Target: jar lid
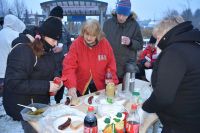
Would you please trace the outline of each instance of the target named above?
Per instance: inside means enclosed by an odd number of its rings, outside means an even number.
[[[89,106],[88,108],[88,112],[93,112],[94,111],[94,107],[93,106]]]
[[[103,121],[107,124],[111,123],[110,122],[110,118],[107,118]]]
[[[141,94],[138,92],[133,92],[132,95],[139,96]]]
[[[137,105],[136,104],[132,104],[131,106],[131,110],[136,110],[137,109]]]

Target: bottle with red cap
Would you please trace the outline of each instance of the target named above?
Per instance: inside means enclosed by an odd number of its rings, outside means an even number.
[[[127,121],[125,129],[126,127],[126,133],[139,133],[140,119],[137,108],[137,105],[136,104],[132,104],[130,113],[129,114],[127,118]]]
[[[93,106],[89,106],[88,108],[88,112],[84,119],[84,133],[98,133],[97,119],[94,113],[94,107]]]
[[[60,85],[62,82],[61,78],[59,77],[55,77],[53,81],[54,84]],[[50,97],[51,96],[55,96],[57,94],[54,92],[49,92]]]
[[[105,79],[105,85],[106,85],[111,82],[113,82],[112,75],[110,68],[108,68],[106,72]]]

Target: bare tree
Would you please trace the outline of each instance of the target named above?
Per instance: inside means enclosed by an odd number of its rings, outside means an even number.
[[[197,9],[194,14],[193,17],[193,23],[196,28],[200,29],[200,9]]]
[[[31,24],[28,11],[26,8],[25,13],[24,23],[27,24]]]
[[[177,10],[172,10],[168,9],[164,14],[165,14],[164,18],[169,18],[174,16],[178,16],[179,14]]]
[[[184,10],[181,15],[183,17],[185,21],[192,21],[193,17],[193,16],[192,12],[190,8],[189,8],[185,10]]]
[[[15,4],[14,8],[15,6],[14,10],[15,9],[16,16],[21,19],[23,15],[25,12],[26,8],[25,4],[23,0],[14,0],[14,6]]]
[[[9,7],[8,6],[8,2],[4,0],[0,0],[0,16],[6,16],[4,15],[8,14]]]

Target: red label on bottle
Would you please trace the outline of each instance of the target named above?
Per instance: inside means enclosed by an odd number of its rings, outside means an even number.
[[[96,125],[95,127],[84,127],[84,133],[98,133],[98,129]]]
[[[124,116],[125,114],[124,121],[124,127],[126,127],[127,120],[128,114],[128,112],[123,112]]]
[[[60,85],[62,81],[60,77],[55,77],[53,81],[55,84]]]
[[[51,96],[55,96],[57,94],[54,92],[49,92],[50,97]]]
[[[126,132],[129,133],[139,133],[139,124],[133,124],[129,122],[127,122],[126,125]]]

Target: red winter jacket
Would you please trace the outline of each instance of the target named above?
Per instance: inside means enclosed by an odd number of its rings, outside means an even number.
[[[65,57],[63,63],[62,79],[64,80],[64,84],[68,89],[75,87],[80,93],[80,94],[84,95],[87,88],[92,78],[96,86],[97,90],[100,90],[105,88],[105,76],[107,68],[110,68],[113,78],[115,85],[116,83],[117,85],[118,81],[116,74],[116,64],[114,56],[113,51],[107,39],[103,38],[97,45],[93,47],[89,47],[85,45],[83,37],[79,36],[72,44],[69,51]]]
[[[140,57],[139,59],[142,64],[146,62],[147,61],[151,62],[149,63],[154,63],[156,59],[153,59],[152,56],[158,53],[157,52],[157,51],[155,47],[152,47],[148,45],[145,49],[145,50],[141,52]]]

